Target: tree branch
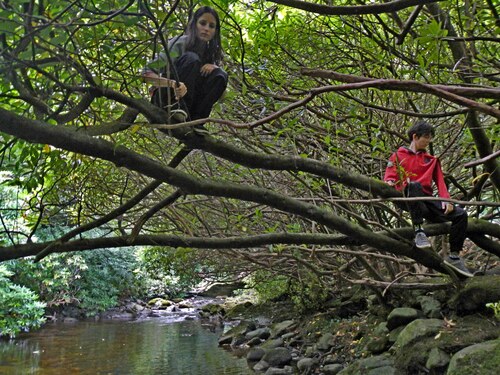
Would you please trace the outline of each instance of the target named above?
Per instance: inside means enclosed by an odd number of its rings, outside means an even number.
[[[409,81],[389,79],[381,79],[357,76],[339,73],[331,70],[327,70],[306,68],[301,68],[301,74],[312,77],[331,79],[346,83],[376,83],[377,86],[383,86],[384,89],[401,91],[401,90],[424,93],[429,92],[429,88],[437,89],[461,96],[473,98],[484,98],[500,100],[500,89],[496,88],[469,87],[434,84],[424,84],[418,81]]]
[[[385,2],[380,4],[376,4],[353,6],[332,6],[312,3],[300,0],[269,0],[272,2],[302,10],[323,15],[350,15],[377,14],[395,12],[417,5],[427,4],[444,0],[397,0]]]
[[[500,156],[500,150],[497,151],[487,156],[477,160],[464,164],[465,169],[466,168],[470,168],[476,166],[480,164],[483,164],[487,162]]]
[[[349,236],[358,237],[360,241],[380,250],[407,256],[413,259],[416,254],[411,248],[389,237],[375,233],[330,212],[313,205],[304,203],[267,189],[233,183],[221,182],[205,179],[198,179],[131,151],[122,146],[118,146],[99,139],[95,139],[57,127],[51,126],[16,115],[0,108],[0,126],[0,130],[12,135],[30,142],[49,144],[56,147],[109,161],[157,180],[165,182],[182,189],[187,194],[197,194],[249,201],[261,204],[314,221]],[[418,253],[418,261],[427,266],[436,269],[441,268],[441,259],[434,253],[428,251]]]

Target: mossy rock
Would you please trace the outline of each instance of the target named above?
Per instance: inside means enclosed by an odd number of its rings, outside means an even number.
[[[394,366],[393,358],[387,354],[383,354],[383,355],[365,358],[356,361],[349,366],[343,370],[339,372],[339,375],[399,375],[404,374],[396,368]]]
[[[257,328],[255,324],[255,322],[246,320],[245,320],[243,321],[242,321],[237,325],[229,329],[225,334],[226,335],[232,336],[243,335],[247,333],[249,331],[254,330]]]
[[[458,291],[450,301],[450,305],[458,312],[464,314],[475,312],[482,312],[487,311],[486,304],[500,301],[500,275],[488,275],[486,276],[480,276],[468,279],[463,288]]]
[[[394,345],[393,350],[403,350],[407,347],[428,337],[434,337],[443,327],[444,321],[439,319],[416,319],[407,325],[399,335]]]
[[[431,352],[435,347],[451,355],[469,346],[486,341],[497,339],[500,334],[500,327],[480,316],[470,315],[472,316],[460,317],[446,322],[442,329],[434,335],[426,337],[422,337],[417,341],[398,350],[395,354],[396,366],[408,373],[418,373],[418,369],[426,365],[428,359]]]
[[[150,306],[164,307],[168,307],[172,305],[172,302],[168,300],[158,297],[159,298],[154,298],[148,301],[147,304]]]
[[[247,315],[249,310],[253,305],[251,302],[247,301],[246,302],[240,303],[233,306],[228,309],[226,316],[229,318],[233,318]]]
[[[456,353],[451,360],[446,375],[481,375],[498,374],[500,367],[500,339],[489,341],[470,346]]]
[[[224,307],[219,304],[208,304],[202,307],[202,311],[211,315],[222,314],[223,316],[224,312]]]

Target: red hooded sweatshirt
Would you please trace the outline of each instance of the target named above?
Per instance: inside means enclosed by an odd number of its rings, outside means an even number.
[[[414,152],[406,147],[400,147],[390,158],[384,176],[384,181],[394,181],[396,189],[401,191],[409,182],[419,182],[422,186],[422,190],[429,195],[433,195],[433,190],[432,181],[436,184],[438,191],[438,196],[442,198],[451,198],[446,186],[439,159],[423,151]]]

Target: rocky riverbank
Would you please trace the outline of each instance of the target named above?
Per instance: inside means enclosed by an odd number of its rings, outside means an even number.
[[[293,308],[285,303],[270,304],[258,307],[250,304],[236,306],[226,311],[224,305],[205,306],[202,315],[218,316],[229,322],[240,321],[220,337],[219,344],[239,353],[244,352],[249,365],[254,371],[268,375],[285,374],[322,374],[326,375],[389,374],[411,375],[426,374],[469,375],[473,374],[492,375],[497,374],[500,367],[500,321],[485,304],[500,301],[500,276],[485,276],[469,280],[463,288],[439,290],[431,292],[421,290],[400,292],[390,301],[382,299],[380,295],[366,295],[356,288],[326,305],[322,311],[306,316],[294,315]]]
[[[485,305],[500,301],[500,275],[470,278],[458,287],[451,285],[445,288],[426,288],[368,293],[366,288],[358,287],[344,288],[341,293],[325,303],[319,311],[297,312],[291,302],[285,300],[259,304],[226,297],[193,297],[181,300],[154,298],[147,301],[129,301],[120,307],[100,315],[99,319],[142,319],[159,317],[173,320],[201,319],[208,328],[221,333],[219,345],[239,356],[245,356],[249,367],[257,373],[268,375],[286,374],[397,375],[496,375],[500,366],[500,317]],[[66,313],[63,319],[75,319]]]

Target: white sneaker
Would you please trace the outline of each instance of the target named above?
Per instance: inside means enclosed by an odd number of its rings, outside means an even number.
[[[422,249],[427,249],[432,247],[431,244],[426,235],[423,231],[417,231],[415,237],[414,241],[417,248]]]

